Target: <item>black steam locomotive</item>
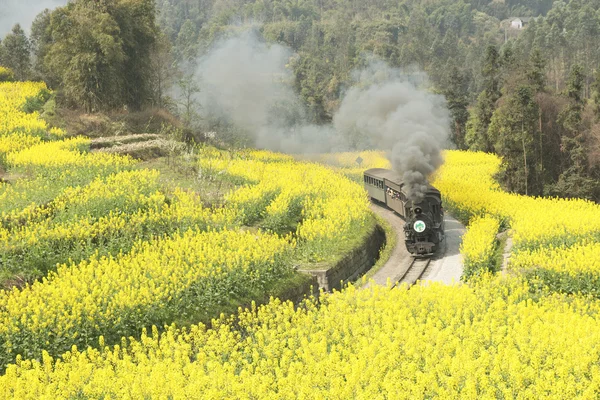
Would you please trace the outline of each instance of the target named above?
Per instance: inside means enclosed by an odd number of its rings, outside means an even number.
[[[422,201],[416,204],[409,200],[403,189],[403,183],[401,178],[395,171],[379,168],[373,168],[364,172],[364,185],[371,198],[386,205],[402,217],[405,222],[404,229],[407,251],[416,256],[432,255],[438,250],[444,239],[444,215],[440,192],[430,185]]]

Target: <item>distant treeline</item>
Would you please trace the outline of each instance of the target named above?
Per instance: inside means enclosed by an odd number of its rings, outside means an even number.
[[[62,8],[42,13],[33,24],[29,39],[18,26],[0,44],[0,64],[13,68],[17,79],[41,78],[59,90],[62,103],[98,111],[118,107],[168,106],[175,103],[166,95],[174,85],[183,99],[181,112],[187,122],[193,124],[193,92],[203,89],[186,73],[217,39],[250,25],[258,26],[266,40],[288,45],[296,55],[289,61],[295,77],[294,85],[315,123],[329,123],[352,72],[365,63],[365,54],[373,54],[396,67],[426,71],[434,90],[445,95],[452,115],[451,137],[457,147],[496,152],[505,159],[505,171],[500,179],[508,190],[535,195],[577,196],[600,200],[600,124],[600,0],[555,1],[545,0],[468,1],[440,0],[155,0],[77,0]],[[533,17],[521,31],[509,27],[512,17]]]

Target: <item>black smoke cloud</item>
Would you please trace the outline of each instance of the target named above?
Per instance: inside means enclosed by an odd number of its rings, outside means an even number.
[[[355,83],[345,94],[340,107],[334,118],[334,125],[337,131],[347,136],[363,138],[365,143],[361,146],[389,150],[388,154],[394,170],[401,174],[408,194],[415,201],[421,201],[427,188],[427,177],[443,163],[441,151],[448,143],[450,118],[444,97],[418,88],[415,82],[427,81],[423,73],[406,75],[397,69],[391,68],[381,61],[372,60],[365,69],[357,71]]]
[[[24,30],[29,32],[32,23],[36,16],[46,8],[53,9],[57,7],[66,5],[69,0],[35,0],[31,1],[21,0],[0,0],[0,37],[3,37],[12,30],[12,28],[15,24],[19,23]]]
[[[310,124],[304,105],[292,88],[293,76],[287,65],[293,57],[292,51],[284,46],[265,43],[255,31],[247,31],[217,43],[199,62],[197,72],[202,90],[200,98],[201,112],[205,118],[220,118],[251,135],[257,147],[292,153],[306,153],[370,149],[386,149],[394,169],[402,175],[409,194],[413,200],[420,201],[427,186],[427,177],[442,164],[441,149],[446,146],[449,133],[449,114],[443,97],[418,87],[427,81],[425,74],[416,72],[404,73],[376,59],[365,62],[365,67],[355,71],[353,83],[343,93],[339,109],[333,117],[333,123],[325,126]]]

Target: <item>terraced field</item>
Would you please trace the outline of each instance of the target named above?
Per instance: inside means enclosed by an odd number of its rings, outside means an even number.
[[[260,151],[222,151],[206,146],[194,154],[198,182],[226,182],[231,189],[219,205],[207,206],[196,192],[164,185],[159,171],[141,169],[133,158],[106,153],[90,153],[87,138],[65,138],[65,133],[49,129],[37,115],[21,112],[23,101],[44,88],[37,84],[0,84],[0,122],[0,148],[3,181],[0,185],[0,259],[4,289],[0,293],[1,398],[37,399],[240,398],[597,398],[600,394],[600,303],[598,296],[600,215],[599,205],[580,200],[538,199],[504,193],[492,178],[501,162],[488,154],[449,151],[433,182],[443,193],[446,207],[470,227],[461,246],[469,273],[465,284],[416,286],[410,290],[373,285],[370,289],[352,288],[305,301],[300,307],[278,299],[231,314],[238,305],[248,305],[301,280],[293,268],[296,264],[329,262],[357,243],[372,221],[366,196],[358,182],[357,153],[331,154],[318,160],[337,167],[295,161],[289,156]],[[508,275],[494,276],[497,231],[510,228],[515,242]],[[382,152],[361,153],[362,168],[386,165]]]

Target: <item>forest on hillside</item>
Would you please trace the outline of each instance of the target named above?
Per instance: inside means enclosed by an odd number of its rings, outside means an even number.
[[[399,1],[319,0],[76,0],[63,7],[42,12],[35,20],[28,34],[18,25],[0,42],[0,64],[13,70],[0,79],[43,80],[56,92],[60,105],[83,108],[89,112],[100,112],[127,106],[131,111],[152,107],[173,109],[189,127],[206,130],[227,129],[227,124],[200,117],[193,97],[204,88],[194,76],[199,61],[217,41],[252,26],[266,42],[281,44],[292,50],[289,66],[294,77],[290,83],[304,105],[312,124],[329,124],[355,71],[373,56],[409,73],[426,73],[430,90],[445,96],[451,116],[450,127],[452,141],[457,148],[493,152],[503,157],[504,165],[501,181],[508,190],[525,194],[600,199],[600,0],[584,1],[513,0],[497,1],[403,0]],[[512,29],[510,21],[516,17],[532,17],[523,29]]]

